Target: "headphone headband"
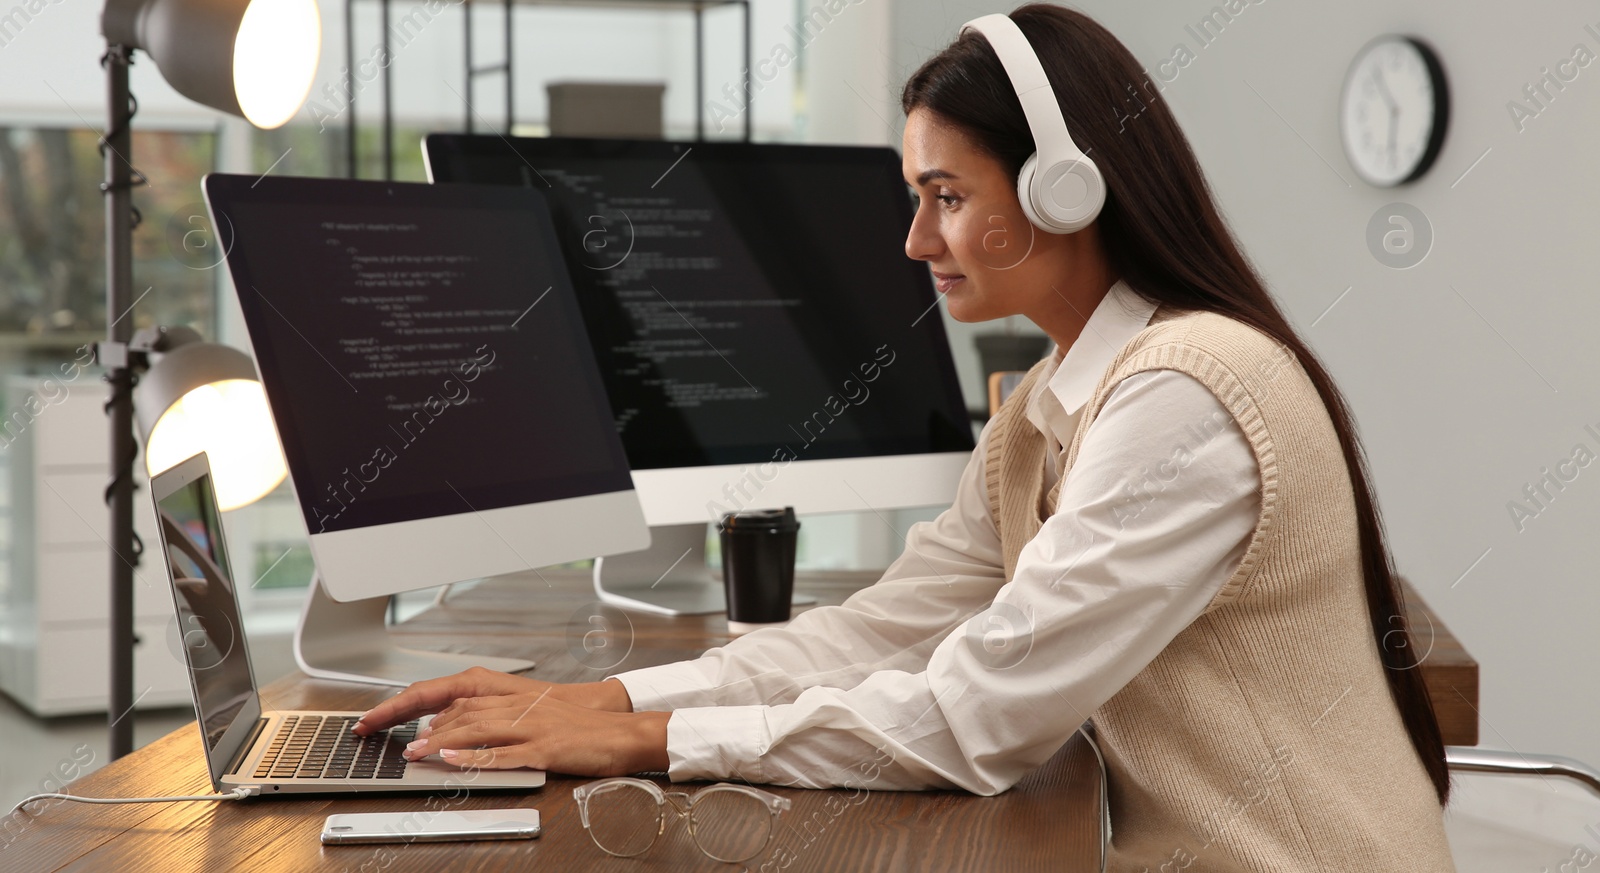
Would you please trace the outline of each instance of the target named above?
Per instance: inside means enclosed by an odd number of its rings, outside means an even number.
[[[1022,31],[1006,14],[996,13],[977,18],[964,24],[962,30],[974,29],[986,38],[1001,62],[1021,102],[1024,113],[1035,139],[1036,151],[1042,163],[1084,156],[1072,139],[1043,66]]]
[[[1008,15],[997,13],[976,18],[963,25],[962,32],[971,29],[981,33],[993,48],[1018,96],[1035,143],[1036,153],[1028,158],[1018,176],[1018,197],[1032,224],[1050,233],[1068,233],[1083,229],[1095,220],[1105,201],[1105,183],[1096,165],[1073,141],[1044,68],[1023,32]]]

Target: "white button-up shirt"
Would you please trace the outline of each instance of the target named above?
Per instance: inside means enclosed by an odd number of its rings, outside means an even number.
[[[1153,660],[1207,606],[1240,561],[1260,513],[1260,470],[1246,439],[1215,395],[1187,374],[1160,369],[1130,377],[1116,387],[1088,431],[1060,493],[1057,509],[1022,551],[1012,581],[1005,583],[1000,536],[987,497],[984,463],[989,430],[986,426],[947,511],[910,529],[904,551],[877,582],[843,602],[798,613],[785,627],[757,630],[692,660],[618,674],[637,710],[670,711],[667,752],[671,779],[733,779],[794,786],[887,789],[961,788],[979,794],[998,794],[1054,754],[1080,724]],[[1081,411],[1115,354],[1148,323],[1154,308],[1119,281],[1100,303],[1064,357],[1056,351],[1027,401],[1027,419],[1046,436],[1046,487],[1057,479],[1060,447],[1071,442]]]

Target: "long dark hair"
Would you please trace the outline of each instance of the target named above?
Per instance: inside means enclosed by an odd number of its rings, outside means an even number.
[[[1365,458],[1344,399],[1325,368],[1298,337],[1239,248],[1215,206],[1200,166],[1169,108],[1131,53],[1108,31],[1081,12],[1046,4],[1029,4],[1010,14],[1039,56],[1076,144],[1094,160],[1106,179],[1108,199],[1098,218],[1099,232],[1111,270],[1140,295],[1155,303],[1228,315],[1271,336],[1292,351],[1320,394],[1337,432],[1354,492],[1368,612],[1394,702],[1442,805],[1448,801],[1450,785],[1437,718],[1420,675],[1378,509],[1372,497]],[[1016,174],[1035,147],[1021,104],[1001,63],[983,36],[970,30],[922,65],[905,84],[901,99],[905,113],[922,107],[965,132],[982,149]]]

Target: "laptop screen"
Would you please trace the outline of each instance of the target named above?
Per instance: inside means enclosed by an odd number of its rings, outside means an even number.
[[[209,472],[204,472],[158,500],[160,524],[177,611],[178,629],[195,696],[197,715],[209,756],[215,761],[219,743],[247,705],[257,714],[260,710],[246,647],[234,582],[221,533],[221,521]]]

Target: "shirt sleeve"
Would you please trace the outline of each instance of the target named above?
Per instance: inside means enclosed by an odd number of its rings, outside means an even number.
[[[1136,375],[1119,384],[1085,435],[1076,463],[1063,481],[1058,508],[1022,551],[1013,580],[999,588],[990,604],[938,640],[924,669],[881,667],[859,679],[847,669],[833,674],[847,681],[812,685],[784,704],[678,708],[667,722],[671,779],[734,779],[796,786],[895,789],[958,788],[984,795],[1001,793],[1056,752],[1078,726],[1154,659],[1167,644],[1204,611],[1241,560],[1260,513],[1260,469],[1243,433],[1210,391],[1187,374],[1166,370]],[[891,614],[924,614],[919,604],[897,601]],[[911,590],[923,593],[939,590],[927,584]]]
[[[853,687],[878,670],[920,671],[925,669],[932,651],[949,630],[989,604],[1004,581],[999,536],[988,503],[983,467],[989,429],[986,425],[958,485],[953,505],[930,522],[919,522],[907,533],[905,549],[877,582],[853,594],[841,605],[815,607],[796,614],[785,627],[760,629],[706,652],[697,659],[621,673],[615,676],[625,687],[636,710],[674,710],[688,707],[788,703],[813,686]]]

